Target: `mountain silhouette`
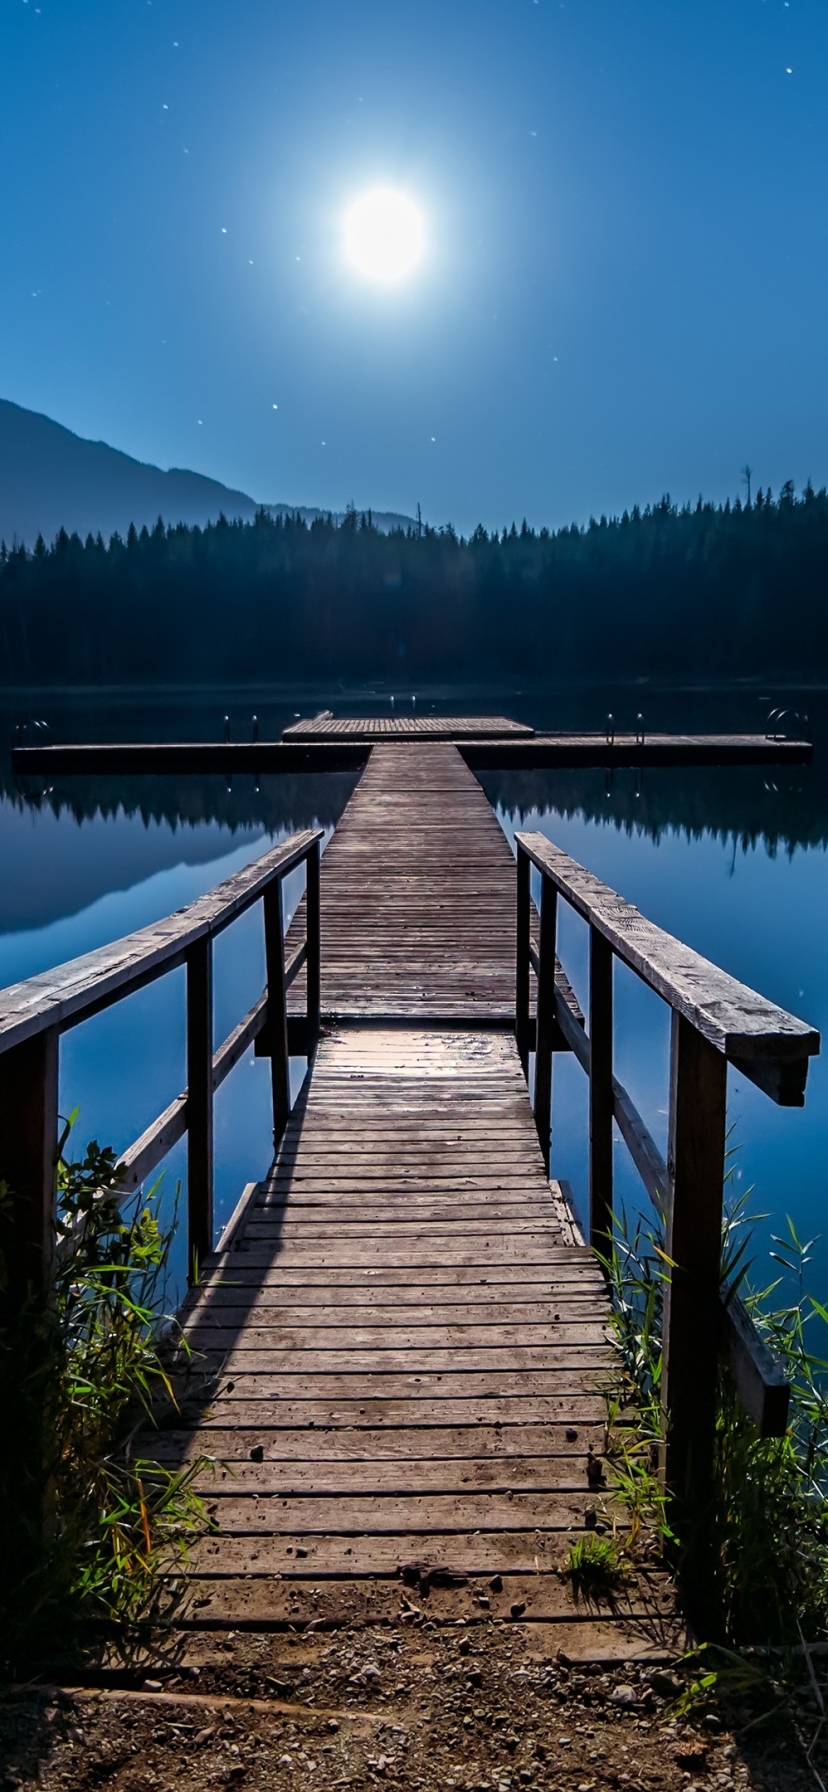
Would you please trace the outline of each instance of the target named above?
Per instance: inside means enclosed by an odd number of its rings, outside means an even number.
[[[85,439],[46,416],[0,398],[0,537],[10,546],[15,541],[31,548],[40,534],[49,543],[61,527],[80,534],[125,535],[130,523],[152,526],[160,515],[169,524],[205,525],[223,513],[228,518],[252,519],[260,505],[252,497],[196,472],[175,468],[165,470],[138,460],[102,442]],[[383,530],[412,526],[412,518],[390,513],[374,513],[375,526]],[[292,513],[293,507],[279,503],[265,505],[274,515]],[[306,522],[326,513],[317,508],[299,507]]]

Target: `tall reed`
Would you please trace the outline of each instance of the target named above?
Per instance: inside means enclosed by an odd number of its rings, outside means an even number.
[[[173,1225],[164,1230],[158,1220],[158,1187],[122,1205],[114,1153],[91,1141],[81,1161],[65,1157],[69,1127],[62,1137],[58,1166],[58,1216],[54,1281],[48,1296],[30,1290],[14,1304],[0,1333],[0,1401],[9,1443],[0,1463],[0,1651],[7,1669],[95,1638],[114,1639],[124,1648],[162,1615],[170,1596],[170,1575],[193,1535],[204,1526],[203,1510],[192,1489],[195,1463],[173,1472],[154,1461],[141,1442],[162,1408],[175,1407],[174,1393],[163,1364],[159,1338]],[[3,1234],[13,1221],[13,1196],[0,1184],[0,1291],[9,1276]]]

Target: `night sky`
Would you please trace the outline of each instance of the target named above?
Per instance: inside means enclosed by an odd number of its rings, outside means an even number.
[[[400,510],[466,530],[512,521],[555,524],[656,499],[736,496],[746,460],[758,485],[828,481],[828,14],[823,0],[286,0],[0,0],[1,395],[158,465],[191,466],[269,501]],[[358,196],[381,184],[405,193],[422,213],[426,250],[412,276],[390,287],[366,281],[344,259],[342,218]]]

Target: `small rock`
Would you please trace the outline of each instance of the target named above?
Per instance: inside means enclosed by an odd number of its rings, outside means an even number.
[[[151,1679],[146,1679],[143,1683],[143,1690],[149,1692],[160,1692],[162,1689],[162,1682]]]
[[[651,1684],[654,1690],[662,1696],[668,1698],[676,1698],[682,1690],[682,1683],[678,1676],[665,1670],[656,1670],[651,1677]]]
[[[295,1551],[296,1558],[306,1558],[308,1554],[308,1550],[306,1546],[297,1545]]]
[[[491,1592],[498,1593],[503,1591],[503,1582],[501,1574],[496,1574],[490,1579],[488,1584]]]
[[[637,1695],[635,1689],[629,1685],[622,1684],[614,1688],[610,1695],[610,1701],[620,1706],[628,1707],[637,1703]]]
[[[292,1756],[285,1754],[280,1759],[280,1765],[290,1768],[293,1764]]]
[[[510,1606],[510,1613],[513,1619],[520,1618],[526,1610],[526,1602],[518,1600],[513,1602]]]
[[[603,1480],[603,1465],[600,1458],[596,1457],[590,1448],[587,1459],[587,1477],[590,1488],[601,1487]]]
[[[569,1442],[573,1442],[577,1441],[578,1434],[577,1429],[570,1427],[566,1431],[566,1440]]]
[[[327,1728],[330,1733],[337,1733],[339,1729],[339,1724],[337,1720],[332,1718],[328,1722]]]
[[[257,1464],[263,1462],[264,1456],[264,1447],[260,1444],[253,1445],[249,1452],[249,1459]]]
[[[480,1593],[476,1595],[478,1604],[484,1609],[489,1609],[491,1603],[489,1598],[486,1594]]]
[[[558,1739],[558,1745],[563,1748],[569,1747],[571,1744],[571,1738],[568,1736],[560,1736]]]

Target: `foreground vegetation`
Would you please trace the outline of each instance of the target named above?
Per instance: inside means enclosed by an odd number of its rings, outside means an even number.
[[[159,1351],[158,1332],[171,1232],[160,1231],[153,1193],[121,1210],[113,1153],[92,1143],[80,1163],[60,1158],[57,1267],[52,1299],[46,1303],[30,1292],[13,1309],[0,1236],[0,1287],[6,1318],[0,1334],[0,1402],[8,1444],[0,1459],[0,1669],[70,1655],[82,1632],[85,1644],[106,1638],[127,1649],[165,1614],[164,1569],[169,1571],[203,1516],[190,1488],[194,1468],[172,1473],[133,1450],[135,1432],[147,1427],[159,1397],[173,1399]],[[5,1229],[11,1222],[11,1196],[3,1186],[0,1219]]]
[[[637,1522],[643,1512],[665,1534],[682,1598],[709,1640],[736,1649],[757,1647],[802,1651],[828,1635],[828,1359],[828,1310],[805,1290],[810,1245],[801,1243],[790,1221],[786,1238],[777,1239],[774,1259],[782,1275],[764,1290],[750,1288],[748,1257],[750,1230],[743,1198],[726,1216],[723,1235],[723,1281],[744,1300],[758,1329],[783,1366],[792,1388],[787,1435],[763,1440],[742,1407],[727,1371],[722,1369],[719,1389],[715,1476],[708,1511],[695,1516],[709,1543],[709,1573],[702,1585],[695,1560],[690,1581],[685,1569],[688,1538],[672,1534],[653,1473],[661,1422],[660,1401],[663,1287],[668,1272],[662,1229],[619,1223],[608,1268],[613,1300],[613,1327],[622,1371],[621,1384],[612,1399],[611,1420],[632,1400],[639,1422],[639,1437],[633,1445],[625,1444],[623,1428],[614,1429],[616,1483]]]
[[[676,506],[666,497],[656,506],[553,531],[510,528],[460,539],[451,528],[383,534],[353,512],[342,525],[259,514],[254,522],[130,531],[127,540],[59,535],[54,545],[0,550],[0,684],[84,685],[289,679],[390,679],[397,685],[423,680],[627,676],[814,676],[828,669],[828,493],[807,487],[798,498],[789,482],[776,499],[761,490],[752,504]]]

